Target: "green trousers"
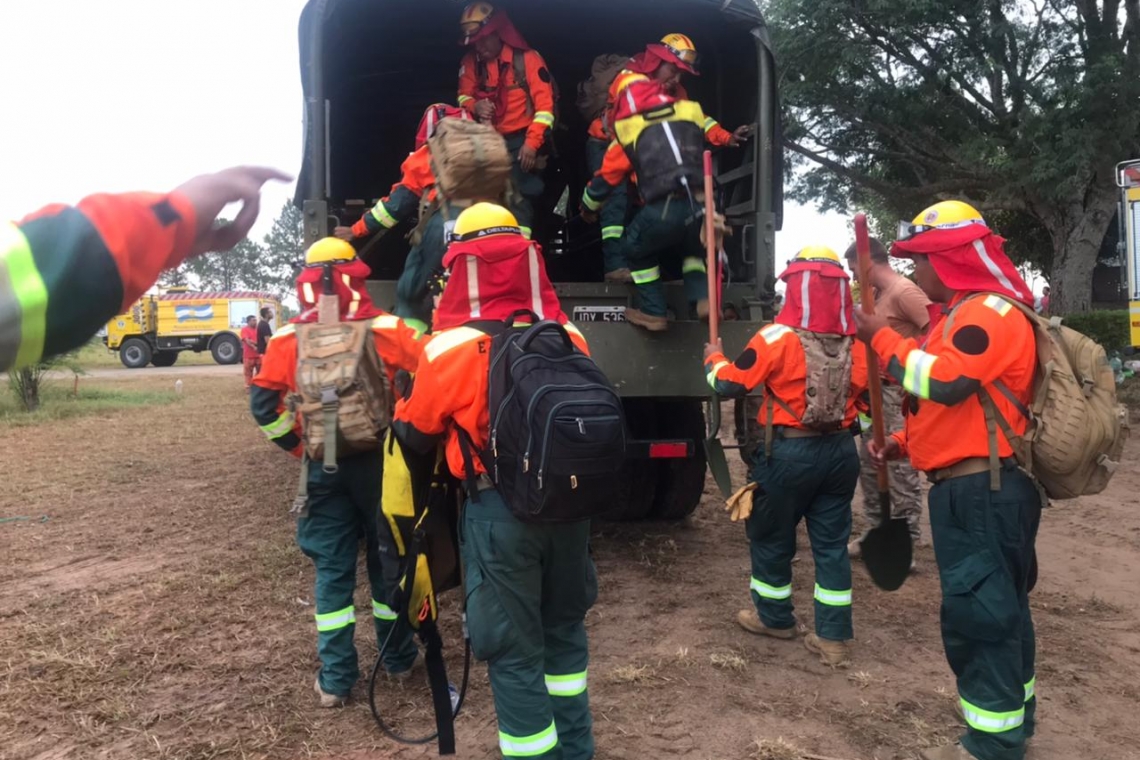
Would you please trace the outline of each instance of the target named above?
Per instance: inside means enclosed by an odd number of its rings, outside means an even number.
[[[421,242],[410,250],[405,262],[404,268],[397,282],[397,303],[394,313],[403,319],[416,321],[425,329],[430,322],[433,308],[430,296],[429,279],[435,270],[440,270],[446,249],[445,230],[445,214],[437,209],[429,218],[424,227]],[[454,210],[448,216],[453,221],[460,210]]]
[[[635,287],[636,308],[651,316],[666,316],[667,307],[661,271],[662,263],[675,266],[681,271],[687,300],[692,307],[699,299],[707,298],[707,278],[704,250],[700,243],[700,226],[702,217],[696,215],[687,198],[670,197],[647,205],[640,209],[626,228],[616,255],[629,263]]]
[[[629,267],[629,263],[624,259],[621,247],[621,239],[624,233],[628,202],[629,183],[627,178],[616,186],[598,213],[601,230],[604,272],[608,273]],[[587,157],[589,173],[592,178],[602,166],[609,143],[592,137],[587,139]]]
[[[588,650],[584,617],[597,598],[597,578],[589,550],[589,521],[540,526],[515,520],[495,490],[480,491],[478,503],[467,501],[462,518],[460,543],[465,573],[468,621],[472,648],[477,659],[487,662],[499,728],[500,747],[503,757],[556,758],[563,760],[588,760],[595,755],[587,686]]]
[[[526,131],[520,131],[504,137],[509,152],[512,158],[512,171],[511,178],[517,193],[511,204],[511,210],[526,235],[531,237],[535,214],[535,205],[539,202],[545,187],[544,181],[537,169],[531,172],[523,172],[518,157],[519,152],[526,142]]]
[[[380,450],[341,459],[337,473],[325,474],[319,462],[309,463],[308,494],[308,517],[298,519],[297,540],[300,549],[314,562],[318,654],[321,660],[320,685],[327,694],[348,695],[359,676],[358,659],[354,644],[356,571],[360,540],[365,539],[367,568],[372,594],[371,614],[374,619],[378,644],[383,644],[396,620],[396,615],[387,605],[390,593],[399,582],[399,564],[382,556],[378,550],[377,530],[379,516],[383,461]],[[415,658],[416,650],[409,626],[400,626],[397,640],[390,642],[384,656],[384,666],[390,673],[408,670]]]
[[[1012,465],[1002,470],[1000,492],[991,492],[989,472],[947,480],[933,486],[929,495],[931,529],[942,589],[941,630],[948,663],[955,674],[967,729],[961,744],[980,760],[1023,760],[1026,740],[1035,732],[1035,636],[1028,598],[1029,578],[1042,506],[1039,494],[1029,477]]]
[[[762,446],[754,456],[752,478],[760,486],[753,494],[753,510],[745,526],[750,541],[752,571],[750,593],[761,620],[768,628],[787,629],[796,625],[792,595],[792,561],[796,548],[796,526],[805,518],[815,564],[815,632],[821,638],[838,641],[853,639],[851,569],[847,546],[852,526],[851,504],[859,474],[860,464],[853,436],[847,432],[812,438],[783,438],[777,431],[770,457],[766,457]]]

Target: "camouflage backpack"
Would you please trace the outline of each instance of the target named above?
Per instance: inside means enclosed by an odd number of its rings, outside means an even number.
[[[771,455],[774,434],[773,417],[773,404],[778,405],[795,418],[806,428],[824,433],[834,432],[842,428],[845,419],[852,375],[852,350],[854,339],[849,336],[816,333],[799,329],[793,329],[803,348],[806,366],[805,389],[806,406],[803,416],[796,415],[786,403],[770,392],[767,393],[767,419],[765,431],[765,449],[767,456]]]

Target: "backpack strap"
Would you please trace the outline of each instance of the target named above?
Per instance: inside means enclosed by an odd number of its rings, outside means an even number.
[[[534,101],[531,92],[526,70],[525,51],[514,48],[512,59],[515,83],[518,88],[522,90],[526,97],[527,105],[527,115],[532,118],[535,114]]]
[[[337,425],[340,400],[335,386],[322,386],[320,400],[324,426],[323,456],[322,469],[326,474],[333,474],[338,471],[336,443],[338,426]]]
[[[473,503],[480,503],[477,484],[477,477],[475,473],[473,455],[474,443],[465,429],[456,423],[458,441],[464,464],[464,482],[468,492],[468,496]]]
[[[309,469],[309,458],[306,451],[302,455],[299,478],[298,491],[289,513],[299,519],[308,518],[308,492],[307,485]]]
[[[794,411],[771,391],[770,387],[766,387],[766,400],[765,407],[766,411],[765,434],[765,453],[766,457],[771,457],[774,438],[774,404],[778,405],[790,415],[798,421],[802,419],[799,415],[796,415]]]

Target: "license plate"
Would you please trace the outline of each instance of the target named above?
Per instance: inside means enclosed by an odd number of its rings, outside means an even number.
[[[576,322],[625,322],[625,306],[574,306],[571,319]]]

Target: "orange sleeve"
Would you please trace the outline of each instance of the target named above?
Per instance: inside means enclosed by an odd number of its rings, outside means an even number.
[[[473,114],[477,87],[477,63],[475,55],[472,51],[463,57],[459,71],[457,105]]]
[[[554,99],[553,80],[541,55],[532,50],[524,53],[527,81],[535,111],[532,123],[527,130],[526,144],[536,150],[540,149],[545,141],[546,132],[554,126]]]
[[[742,396],[763,384],[776,366],[783,363],[786,348],[795,337],[792,329],[778,324],[770,324],[758,331],[749,342],[745,349],[735,361],[731,362],[720,352],[711,355],[705,362],[706,377],[710,386],[718,395],[730,397]]]
[[[625,178],[632,174],[632,164],[627,154],[616,140],[610,144],[604,157],[602,165],[585,189],[582,199],[582,206],[591,211],[597,211],[613,191]]]
[[[399,369],[412,373],[416,373],[423,350],[421,340],[417,338],[416,331],[395,315],[386,314],[373,319],[373,333],[375,338],[377,351],[392,375]]]
[[[733,138],[733,134],[721,126],[716,120],[706,116],[704,126],[707,143],[717,147],[724,147],[729,146]]]

